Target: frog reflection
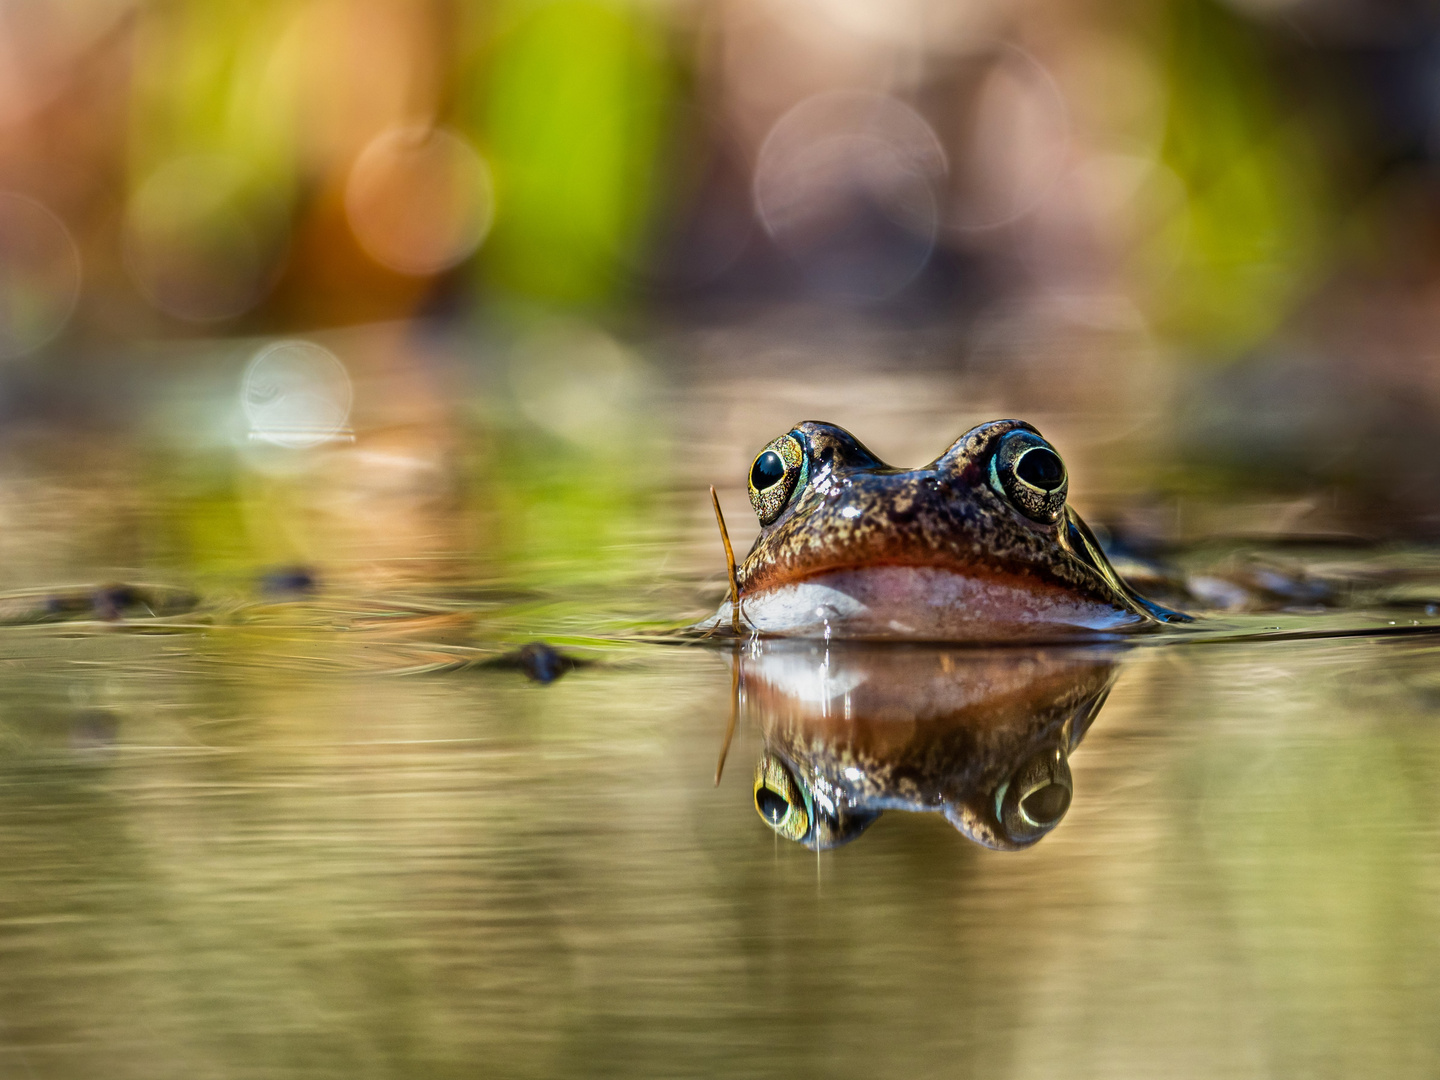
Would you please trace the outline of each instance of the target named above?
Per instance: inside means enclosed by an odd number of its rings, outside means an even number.
[[[1118,658],[1114,651],[1048,650],[977,652],[950,649],[873,646],[820,647],[775,642],[741,656],[741,678],[747,701],[757,714],[766,744],[753,783],[754,805],[762,820],[780,835],[819,851],[853,841],[887,809],[940,812],[969,839],[996,850],[1017,850],[1030,846],[1057,826],[1069,808],[1074,791],[1068,761],[1100,709],[1114,680]]]

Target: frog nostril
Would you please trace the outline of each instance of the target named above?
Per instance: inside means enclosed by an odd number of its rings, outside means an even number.
[[[1059,457],[1052,451],[1038,446],[1025,451],[1017,460],[1014,467],[1014,473],[1019,479],[1046,492],[1057,490],[1065,481],[1065,468]]]
[[[785,465],[778,453],[768,449],[758,457],[754,463],[750,479],[752,487],[757,491],[763,491],[779,482],[785,476]]]

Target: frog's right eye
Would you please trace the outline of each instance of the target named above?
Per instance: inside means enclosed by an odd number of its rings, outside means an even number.
[[[1001,437],[990,459],[990,478],[992,488],[1028,518],[1041,523],[1054,524],[1063,515],[1068,489],[1068,476],[1063,462],[1050,445],[1035,432],[1015,428]]]
[[[754,783],[754,804],[757,812],[769,827],[784,838],[802,842],[810,832],[812,812],[808,799],[783,762],[774,754],[766,753],[757,766]]]
[[[769,525],[777,519],[797,489],[803,488],[808,469],[805,453],[798,440],[791,433],[776,439],[765,447],[752,464],[748,480],[749,497],[762,525]]]

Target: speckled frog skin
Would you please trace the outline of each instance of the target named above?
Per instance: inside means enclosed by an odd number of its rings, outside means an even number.
[[[1032,426],[1018,420],[998,420],[973,428],[928,466],[907,470],[886,465],[840,426],[805,421],[765,447],[751,468],[749,490],[763,529],[737,571],[741,625],[752,632],[797,636],[947,640],[1043,640],[1075,633],[1138,629],[1187,617],[1144,600],[1118,577],[1080,517],[1066,503],[1069,477],[1059,456]],[[728,625],[731,615],[728,599],[713,621]]]

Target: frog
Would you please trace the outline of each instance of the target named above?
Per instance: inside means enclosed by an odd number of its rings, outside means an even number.
[[[898,648],[886,643],[820,642],[774,639],[742,651],[737,660],[746,700],[764,739],[752,787],[755,813],[777,835],[819,852],[852,843],[887,811],[937,812],[965,838],[994,851],[1018,851],[1032,846],[1055,829],[1069,810],[1076,790],[1069,761],[1101,711],[1124,660],[1124,644],[976,649],[966,646],[926,645]]]
[[[765,445],[752,462],[746,485],[761,531],[731,578],[731,594],[705,626],[764,636],[921,640],[961,642],[1031,641],[1147,630],[1190,620],[1189,615],[1146,599],[1117,574],[1092,532],[1068,502],[1069,472],[1059,453],[1033,425],[1017,419],[1002,419],[974,426],[927,466],[907,470],[887,464],[836,423],[805,420]]]

